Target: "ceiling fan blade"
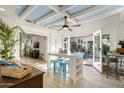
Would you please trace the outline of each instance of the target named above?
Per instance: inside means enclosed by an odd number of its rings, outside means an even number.
[[[80,27],[82,25],[79,24],[77,25],[73,25],[70,27]]]
[[[57,30],[58,31],[59,31],[63,29],[63,27]]]
[[[50,29],[56,29],[53,27],[47,27]]]
[[[62,27],[62,25],[52,25],[52,27]]]
[[[67,29],[70,31],[72,31],[72,29],[70,28]]]

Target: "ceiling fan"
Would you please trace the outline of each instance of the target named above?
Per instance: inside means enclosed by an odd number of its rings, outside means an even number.
[[[80,25],[81,24],[75,25],[69,25],[68,21],[67,20],[67,16],[65,16],[64,19],[64,25],[53,25],[50,27],[62,27],[56,31],[59,31],[63,29],[65,29],[71,31],[73,30],[69,27],[79,27]]]

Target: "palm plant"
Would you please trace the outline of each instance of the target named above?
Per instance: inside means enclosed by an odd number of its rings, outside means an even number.
[[[108,45],[104,44],[102,44],[102,53],[103,55],[107,55],[107,54],[110,50]]]
[[[14,52],[14,48],[16,44],[19,40],[20,38],[19,37],[19,33],[24,33],[24,32],[20,26],[9,27],[7,24],[0,20],[0,42],[3,46],[3,50],[0,51],[1,57],[7,60],[7,59],[11,59],[15,56],[13,56]]]

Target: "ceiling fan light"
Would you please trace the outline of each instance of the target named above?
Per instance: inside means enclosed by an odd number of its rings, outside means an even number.
[[[69,28],[67,27],[62,28],[66,30]]]
[[[4,13],[5,9],[1,8],[0,8],[0,11],[3,11]]]

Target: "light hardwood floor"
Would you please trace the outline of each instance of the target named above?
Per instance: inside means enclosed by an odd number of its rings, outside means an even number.
[[[44,78],[44,88],[65,88],[63,87],[72,88],[119,88],[117,87],[122,88],[124,87],[124,78],[123,76],[121,80],[118,80],[114,77],[112,77],[106,78],[106,75],[100,73],[95,69],[91,66],[87,66],[83,65],[83,78],[80,78],[77,82],[76,84],[73,84],[71,80],[67,79],[66,84],[64,84],[62,79],[59,77],[55,77],[52,73],[48,75],[46,74],[48,73],[45,73]],[[47,72],[47,66],[46,62],[45,62],[41,60],[36,59],[26,58],[23,57],[22,60],[25,61],[25,62],[30,64],[38,69],[43,71],[46,72]]]

